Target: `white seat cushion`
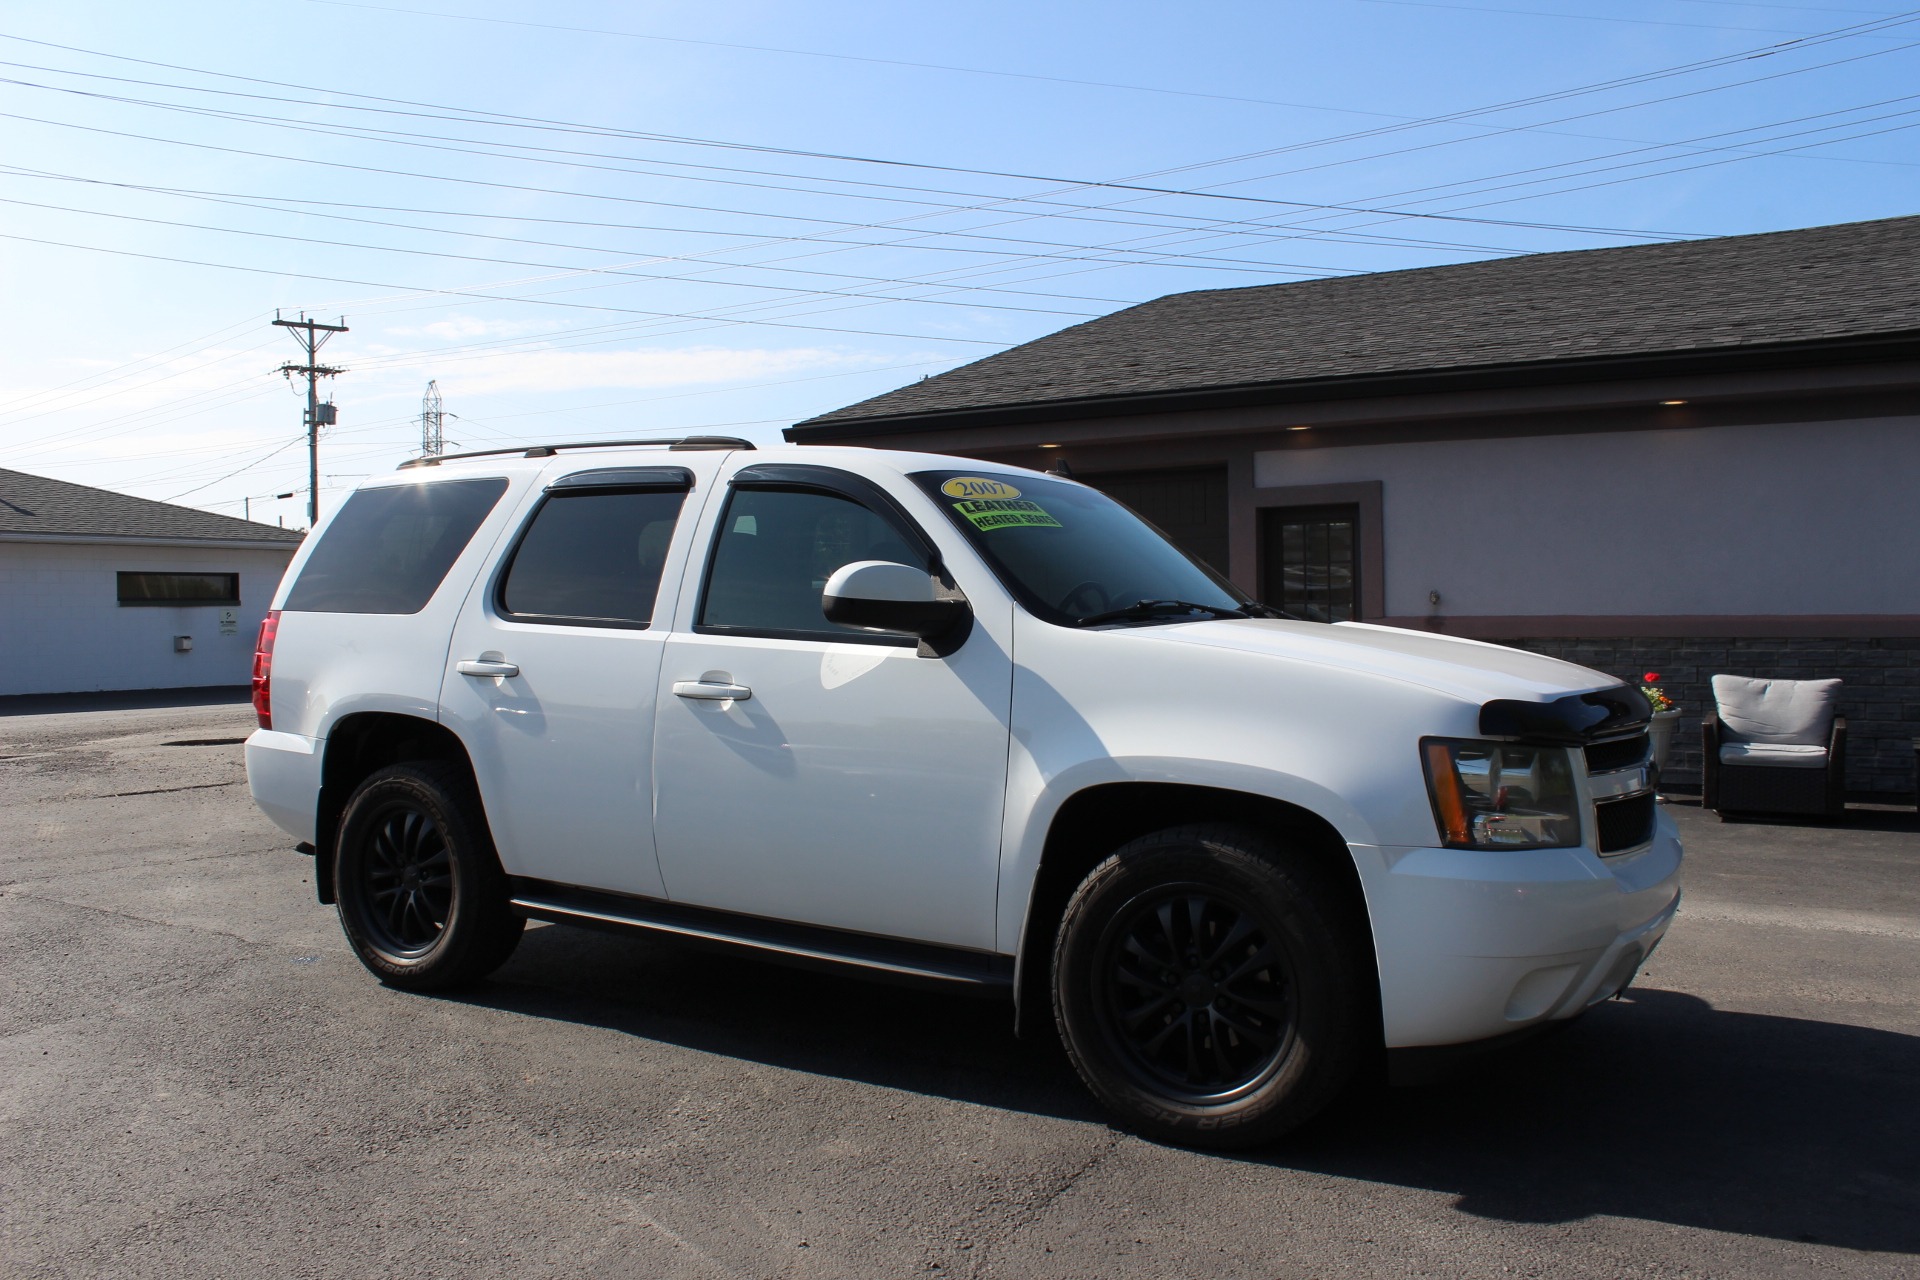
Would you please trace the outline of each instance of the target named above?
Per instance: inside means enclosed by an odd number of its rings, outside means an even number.
[[[1736,765],[1825,769],[1829,751],[1824,747],[1788,744],[1740,742],[1723,744],[1718,751],[1722,765]]]
[[[1841,680],[1835,679],[1797,681],[1757,679],[1718,674],[1711,681],[1720,720],[1724,727],[1723,740],[1731,743],[1780,744],[1825,748],[1829,744]]]

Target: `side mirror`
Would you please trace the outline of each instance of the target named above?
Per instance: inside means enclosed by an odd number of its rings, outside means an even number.
[[[926,571],[888,561],[861,561],[844,565],[829,578],[822,595],[822,612],[829,621],[842,625],[918,636],[923,656],[945,656],[957,648],[970,630],[972,611],[964,596],[944,589]]]

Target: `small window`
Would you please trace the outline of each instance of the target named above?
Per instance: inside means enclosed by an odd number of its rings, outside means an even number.
[[[238,573],[120,572],[116,574],[118,602],[122,605],[240,605]]]
[[[700,628],[800,638],[818,638],[873,643],[913,643],[829,622],[822,613],[822,594],[828,578],[842,566],[856,561],[883,560],[928,569],[927,560],[889,520],[850,498],[819,491],[736,489],[731,495],[710,560],[707,584],[699,621]]]
[[[1351,621],[1359,618],[1359,514],[1357,506],[1273,509],[1263,513],[1263,601],[1301,618],[1328,622]]]
[[[502,582],[498,605],[503,614],[519,619],[575,625],[641,628],[649,625],[671,537],[684,499],[684,490],[582,490],[570,493],[562,489],[553,493],[539,508],[517,548]]]
[[[320,538],[283,605],[289,611],[385,614],[415,614],[427,604],[454,562],[507,487],[505,479],[493,478],[363,489],[353,494]]]

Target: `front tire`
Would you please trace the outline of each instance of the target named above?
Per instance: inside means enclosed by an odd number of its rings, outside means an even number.
[[[446,990],[482,979],[505,961],[518,943],[526,923],[509,910],[507,886],[471,784],[458,770],[437,761],[393,765],[373,773],[355,790],[342,815],[336,849],[335,880],[339,913],[346,936],[364,965],[389,985],[420,991]]]
[[[1057,937],[1053,965],[1055,1019],[1070,1057],[1089,1089],[1130,1127],[1151,1138],[1195,1146],[1242,1148],[1272,1141],[1303,1123],[1334,1099],[1357,1069],[1372,1025],[1361,967],[1365,953],[1333,881],[1309,855],[1287,848],[1248,828],[1209,824],[1168,829],[1131,841],[1095,868],[1071,898]]]

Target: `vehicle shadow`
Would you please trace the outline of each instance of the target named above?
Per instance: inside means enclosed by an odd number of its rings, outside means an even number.
[[[712,1054],[1039,1115],[1099,1122],[1103,1115],[1082,1088],[1052,1036],[1015,1037],[1011,1004],[800,969],[666,941],[559,926],[530,928],[511,961],[486,985],[454,998],[533,1017],[561,1019]]]
[[[1549,1223],[1606,1215],[1867,1250],[1920,1254],[1920,1116],[1913,1085],[1920,1077],[1920,1037],[1835,1023],[1718,1010],[1688,994],[1646,989],[1597,1008],[1563,1033],[1484,1059],[1433,1085],[1359,1093],[1262,1161],[1286,1167],[1454,1193],[1461,1211],[1503,1221]]]
[[[1920,1036],[1810,1020],[1720,1011],[1684,993],[1641,989],[1594,1010],[1578,1024],[1420,1087],[1359,1086],[1325,1116],[1273,1149],[1231,1156],[1193,1155],[1450,1193],[1463,1213],[1505,1221],[1548,1224],[1604,1215],[1866,1250],[1920,1255]],[[805,972],[643,940],[548,927],[532,931],[498,981],[465,997],[475,1004],[590,1025],[713,1054],[1021,1112],[1101,1123],[1104,1115],[1082,1090],[1051,1036],[1016,1039],[1007,1005]]]

